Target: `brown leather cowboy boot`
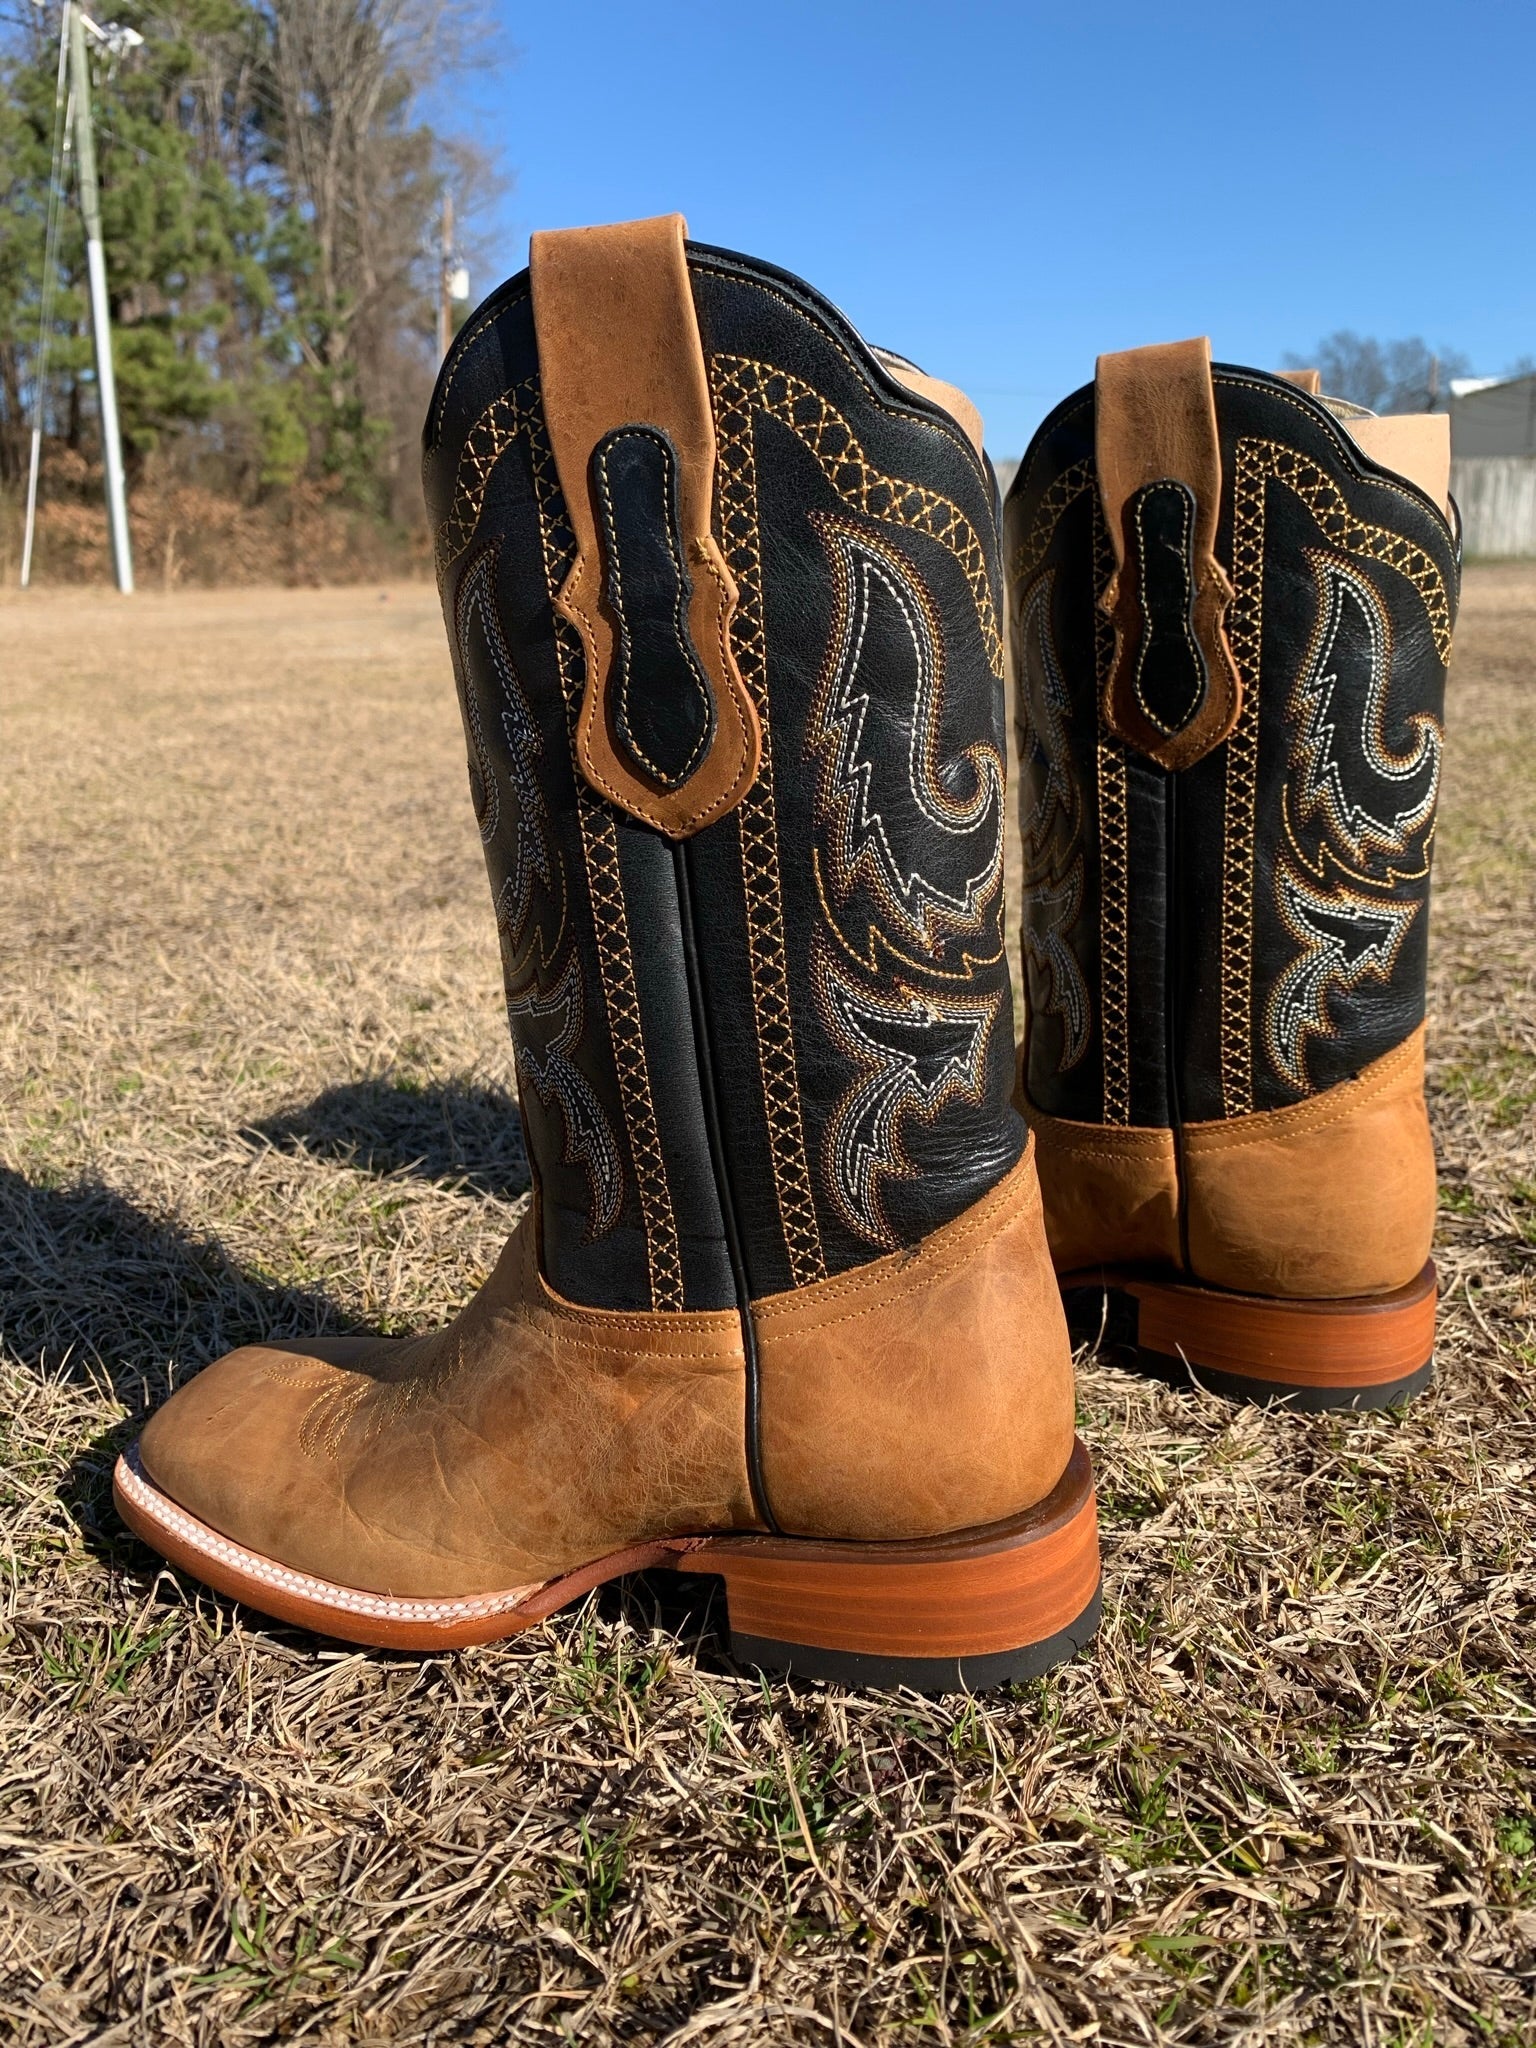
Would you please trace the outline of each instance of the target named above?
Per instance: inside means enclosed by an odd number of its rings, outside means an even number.
[[[1011,1004],[1001,931],[1003,820],[1002,668],[992,484],[973,412],[959,394],[868,348],[824,299],[770,267],[686,242],[679,218],[535,237],[531,266],[483,306],[445,362],[425,434],[427,495],[501,942],[536,1200],[487,1285],[445,1332],[403,1342],[340,1339],[250,1347],[210,1366],[155,1416],[117,1474],[123,1516],[176,1564],[264,1611],[358,1641],[432,1647],[508,1635],[618,1573],[660,1565],[723,1576],[734,1652],[764,1666],[943,1690],[1033,1673],[1084,1641],[1096,1622],[1098,1557],[1089,1466],[1074,1437],[1070,1356],[1026,1127],[1012,1106]]]
[[[1118,1327],[1150,1365],[1226,1393],[1319,1407],[1388,1404],[1425,1384],[1433,1351],[1435,1170],[1422,1087],[1429,873],[1442,747],[1441,712],[1459,576],[1442,418],[1377,418],[1317,396],[1315,372],[1284,378],[1212,364],[1203,340],[1101,357],[1095,384],[1066,399],[1040,429],[1010,491],[1005,520],[1021,742],[1028,1026],[1020,1089],[1037,1138],[1050,1242],[1070,1304],[1100,1322],[1107,1287]]]

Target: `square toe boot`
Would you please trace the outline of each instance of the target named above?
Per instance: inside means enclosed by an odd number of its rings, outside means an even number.
[[[1379,419],[1318,396],[1310,372],[1288,379],[1212,363],[1203,340],[1101,357],[1095,383],[1064,401],[1035,435],[1004,511],[1021,754],[1028,1020],[1019,1091],[1038,1144],[1049,1237],[1069,1307],[1098,1327],[1107,1289],[1116,1327],[1153,1369],[1231,1395],[1315,1407],[1387,1405],[1425,1384],[1433,1355],[1435,1166],[1422,1093],[1430,861],[1442,754],[1442,707],[1460,569],[1448,493],[1449,434],[1441,417]]]
[[[1070,1351],[1026,1124],[1012,1102],[1012,1023],[1002,927],[1004,748],[995,493],[974,413],[961,395],[865,344],[818,294],[769,266],[691,243],[677,218],[534,237],[531,265],[480,308],[445,361],[425,431],[425,484],[501,949],[535,1199],[489,1282],[446,1330],[408,1341],[333,1340],[254,1346],[213,1363],[154,1416],[116,1475],[123,1517],[176,1565],[265,1612],[361,1642],[432,1648],[509,1635],[617,1573],[660,1566],[721,1577],[734,1652],[765,1667],[940,1691],[1028,1676],[1085,1642],[1097,1620],[1099,1556],[1089,1462],[1074,1436]]]

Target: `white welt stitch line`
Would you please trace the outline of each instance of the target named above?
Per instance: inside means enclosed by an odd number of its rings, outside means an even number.
[[[521,1605],[547,1582],[537,1582],[500,1593],[457,1599],[437,1600],[388,1597],[339,1586],[275,1563],[226,1539],[180,1509],[143,1478],[136,1445],[118,1460],[115,1477],[119,1487],[141,1512],[199,1552],[276,1589],[337,1610],[405,1621],[454,1621],[510,1611]]]

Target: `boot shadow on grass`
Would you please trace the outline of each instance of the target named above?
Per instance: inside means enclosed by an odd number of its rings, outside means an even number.
[[[110,1499],[114,1459],[172,1389],[223,1353],[249,1342],[355,1331],[362,1326],[319,1290],[275,1284],[241,1268],[215,1239],[197,1236],[144,1210],[102,1183],[88,1180],[63,1188],[35,1184],[13,1170],[0,1168],[0,1333],[9,1357],[23,1372],[45,1380],[103,1381],[129,1412],[124,1421],[100,1433],[74,1455],[58,1495],[92,1552],[118,1568],[138,1569],[153,1555],[119,1525]]]
[[[531,1183],[520,1113],[515,1097],[499,1087],[466,1081],[421,1085],[402,1077],[386,1075],[327,1088],[304,1105],[276,1113],[241,1132],[245,1139],[381,1175],[407,1173],[424,1180],[449,1183],[483,1198],[511,1201],[526,1193]]]

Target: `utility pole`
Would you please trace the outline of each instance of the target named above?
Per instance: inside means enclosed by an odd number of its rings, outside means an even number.
[[[451,190],[444,190],[442,207],[437,332],[439,358],[445,357],[453,339],[453,306],[467,301],[469,296],[469,271],[454,251],[454,208]]]
[[[131,594],[134,586],[112,356],[106,271],[103,250],[85,42],[85,22],[78,0],[64,0],[69,34],[70,69],[75,109],[77,171],[85,233],[108,515],[117,585],[122,594]]]
[[[453,250],[454,246],[454,214],[452,192],[446,188],[443,195],[441,238],[441,254],[438,311],[438,353],[440,359],[446,356],[452,340],[452,287],[454,280]]]

